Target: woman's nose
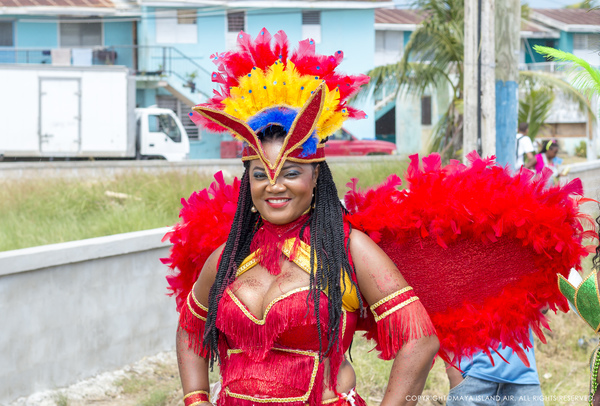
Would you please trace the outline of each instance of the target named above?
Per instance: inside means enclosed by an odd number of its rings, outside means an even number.
[[[286,190],[285,185],[279,182],[278,178],[275,183],[276,184],[269,184],[267,187],[267,191],[271,193],[281,193],[285,191]]]

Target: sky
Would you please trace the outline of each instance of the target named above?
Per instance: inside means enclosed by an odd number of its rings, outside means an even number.
[[[578,2],[582,0],[528,0],[526,1],[522,1],[522,3],[527,3],[533,8],[561,8],[568,5]],[[393,0],[396,5],[401,6],[407,6],[414,2],[414,0]]]

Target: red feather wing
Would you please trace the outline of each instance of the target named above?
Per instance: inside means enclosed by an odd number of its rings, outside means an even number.
[[[548,305],[552,310],[568,310],[567,303],[559,291],[556,281],[556,274],[567,276],[572,267],[580,269],[581,258],[589,253],[581,242],[586,235],[580,220],[588,221],[579,211],[579,200],[569,195],[582,193],[581,182],[577,179],[562,187],[545,188],[548,174],[533,176],[525,169],[513,177],[507,169],[495,165],[492,159],[485,160],[471,153],[469,166],[454,162],[443,168],[437,154],[424,158],[421,166],[417,155],[413,156],[406,175],[409,191],[398,190],[399,179],[393,174],[383,186],[365,192],[357,191],[356,182],[348,184],[352,189],[346,196],[347,206],[351,213],[347,218],[354,226],[368,233],[393,260],[426,307],[437,330],[441,344],[440,355],[469,356],[480,350],[488,352],[502,343],[524,356],[521,346],[529,347],[529,327],[543,340],[542,326],[548,328],[544,315],[539,311]]]
[[[215,176],[215,180],[208,189],[193,193],[188,200],[182,199],[183,207],[180,212],[181,221],[162,239],[171,241],[173,246],[169,257],[160,260],[171,268],[171,272],[166,278],[168,282],[169,295],[176,295],[177,311],[181,310],[188,294],[196,281],[205,262],[212,252],[226,241],[235,214],[239,192],[240,181],[236,178],[231,186],[225,183],[222,172],[218,172]]]

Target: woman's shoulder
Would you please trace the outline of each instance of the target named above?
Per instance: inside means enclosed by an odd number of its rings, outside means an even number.
[[[218,268],[225,245],[224,243],[212,252],[206,261],[201,271],[197,281],[194,287],[194,295],[202,302],[207,302],[209,292],[215,280]]]

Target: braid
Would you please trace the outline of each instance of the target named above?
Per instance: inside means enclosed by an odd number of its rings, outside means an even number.
[[[599,244],[596,248],[596,253],[592,260],[593,264],[593,268],[600,272],[600,214],[596,219],[596,223],[598,224],[598,228],[597,230],[598,234]]]
[[[210,363],[211,371],[215,361],[219,360],[218,347],[219,332],[216,326],[216,320],[219,302],[226,287],[235,279],[236,271],[244,259],[249,255],[252,238],[258,226],[259,218],[258,214],[251,212],[252,203],[251,192],[249,182],[248,164],[245,164],[246,169],[241,181],[238,203],[231,230],[221,256],[214,283],[210,290],[208,302],[208,309],[203,344],[209,347]]]
[[[315,209],[311,219],[310,238],[311,245],[310,260],[311,265],[310,290],[314,303],[314,308],[319,338],[319,351],[321,357],[337,345],[341,345],[339,337],[342,314],[342,301],[343,293],[350,290],[352,286],[346,286],[344,277],[346,274],[358,293],[358,289],[354,281],[355,271],[349,261],[345,239],[343,216],[346,211],[340,202],[335,184],[329,167],[326,162],[321,162],[315,196]],[[329,318],[327,335],[328,346],[323,352],[322,336],[320,320],[320,294],[326,287],[328,291],[328,310]],[[359,295],[360,308],[363,309],[362,300]]]

